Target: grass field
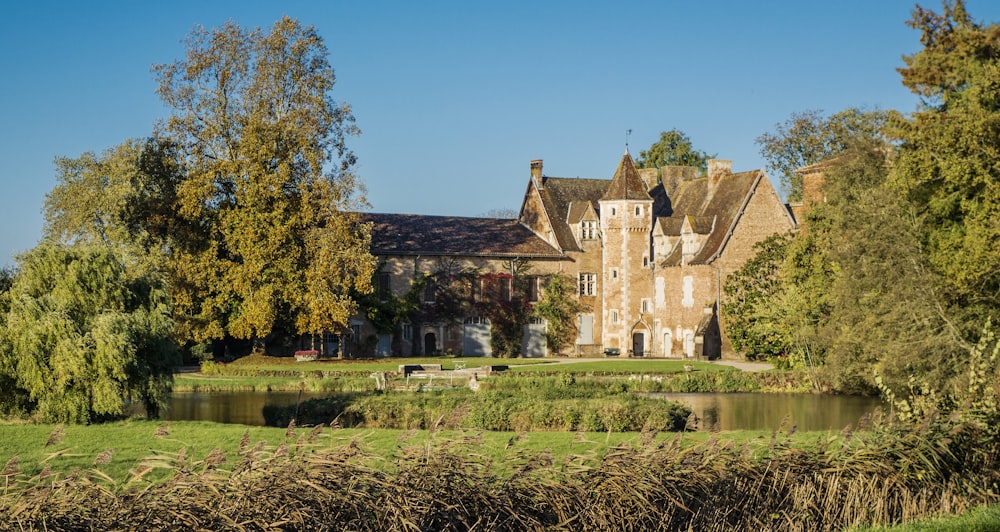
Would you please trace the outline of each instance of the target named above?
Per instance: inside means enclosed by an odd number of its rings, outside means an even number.
[[[299,440],[312,432],[312,428],[295,428],[253,427],[203,422],[164,422],[132,420],[99,425],[0,424],[0,464],[16,458],[22,472],[33,476],[46,466],[63,473],[97,468],[114,480],[122,482],[140,462],[170,461],[182,451],[192,461],[201,460],[218,448],[231,460],[235,457],[243,438],[272,447]],[[636,433],[595,433],[533,432],[520,434],[507,432],[441,430],[337,429],[324,428],[315,448],[333,449],[351,444],[388,465],[403,449],[416,446],[429,451],[442,445],[455,448],[471,457],[491,461],[502,473],[526,455],[535,456],[544,452],[551,453],[553,461],[560,462],[576,457],[597,460],[611,447],[619,445],[640,445],[643,435]],[[765,453],[772,433],[742,431],[722,434],[719,438],[741,445],[745,442],[758,443]],[[703,443],[709,436],[706,432],[658,434],[656,441],[678,438],[683,445]],[[828,435],[824,433],[798,433],[793,436],[796,445],[806,448]],[[97,457],[110,449],[111,455],[107,463],[95,467]]]

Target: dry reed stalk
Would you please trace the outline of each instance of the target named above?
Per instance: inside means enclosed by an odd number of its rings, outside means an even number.
[[[44,446],[49,447],[55,445],[59,445],[62,441],[64,434],[64,423],[59,423],[54,427],[49,436]]]

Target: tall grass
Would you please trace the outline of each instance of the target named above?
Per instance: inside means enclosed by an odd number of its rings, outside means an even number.
[[[390,456],[374,455],[362,439],[340,440],[338,428],[286,429],[282,438],[270,445],[246,435],[231,449],[215,449],[195,455],[181,451],[154,454],[134,465],[124,479],[111,478],[99,456],[87,467],[67,473],[45,470],[30,474],[19,460],[9,460],[0,474],[0,527],[23,530],[83,529],[348,530],[834,530],[867,524],[894,524],[945,511],[959,512],[996,500],[997,470],[960,461],[918,430],[882,423],[870,429],[824,439],[808,450],[790,445],[792,429],[776,433],[760,447],[714,438],[692,447],[681,444],[685,434],[664,439],[649,430],[629,444],[608,448],[600,457],[587,453],[558,456],[544,451],[519,452],[521,437],[511,437],[504,463],[473,452],[483,435],[471,432],[455,438],[411,441],[405,432],[397,442],[398,451]],[[156,471],[167,473],[162,481],[149,480]]]

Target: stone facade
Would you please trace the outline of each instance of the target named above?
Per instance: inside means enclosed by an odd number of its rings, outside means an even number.
[[[576,319],[579,332],[576,345],[561,355],[598,356],[608,353],[635,356],[683,358],[694,357],[735,357],[719,319],[719,305],[725,305],[722,285],[752,254],[753,245],[773,234],[793,230],[796,224],[788,206],[783,204],[763,171],[733,173],[731,161],[712,160],[704,177],[695,168],[671,167],[638,170],[626,151],[611,180],[545,177],[541,160],[530,161],[530,177],[517,220],[382,214],[366,215],[373,224],[372,252],[380,258],[382,289],[405,295],[415,277],[450,270],[474,271],[487,275],[523,270],[541,278],[552,273],[562,273],[577,281],[577,296],[587,309]],[[490,327],[475,316],[459,316],[444,320],[406,325],[391,334],[377,334],[369,321],[360,316],[352,322],[355,341],[366,344],[367,355],[407,355],[453,352],[470,356],[491,354],[483,346],[483,335],[488,340]],[[533,345],[526,330],[526,344]]]

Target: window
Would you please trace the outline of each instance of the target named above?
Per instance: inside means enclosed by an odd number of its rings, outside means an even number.
[[[611,278],[614,280],[618,279],[618,269],[614,268],[616,269],[612,269],[611,274]]]
[[[618,310],[611,310],[611,323],[614,324],[618,324],[619,322],[619,314]]]
[[[650,300],[644,297],[641,301],[641,313],[649,313],[650,311],[651,303],[650,305]]]
[[[582,221],[581,224],[581,240],[592,240],[597,238],[597,221]]]
[[[377,282],[377,293],[380,301],[385,301],[388,299],[390,292],[390,273],[386,272],[379,272]]]
[[[413,335],[412,334],[413,331],[412,324],[408,323],[404,323],[402,326],[402,335],[403,339],[408,341],[412,339]]]
[[[360,342],[361,332],[361,324],[351,324],[351,340],[354,344]]]
[[[527,282],[526,287],[526,297],[529,302],[535,302],[539,301],[539,278],[536,276],[528,276],[526,279]]]
[[[424,290],[423,297],[423,301],[426,303],[434,303],[436,300],[436,296],[437,288],[436,284],[433,280],[429,280]]]
[[[579,292],[581,296],[592,296],[596,294],[596,274],[590,273],[579,273]]]
[[[611,217],[616,216],[617,210],[616,212],[616,207],[611,207]]]
[[[648,268],[649,266],[649,257],[647,256],[643,256],[643,266],[644,268]]]
[[[640,206],[636,206],[635,209],[635,215],[637,216],[641,216],[642,212],[642,207]]]

